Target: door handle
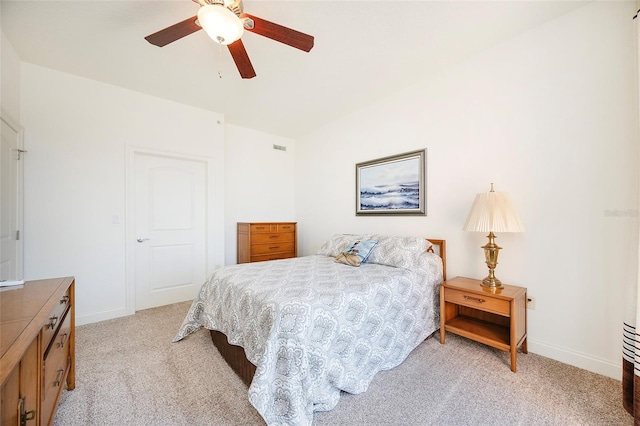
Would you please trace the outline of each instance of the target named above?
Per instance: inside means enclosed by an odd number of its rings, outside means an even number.
[[[141,243],[145,241],[149,240],[149,238],[138,238],[137,241],[139,243]]]

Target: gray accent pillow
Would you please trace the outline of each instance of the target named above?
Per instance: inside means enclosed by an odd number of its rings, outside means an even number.
[[[427,240],[419,237],[408,237],[392,236],[377,234],[373,234],[368,237],[379,241],[366,261],[367,262],[409,269],[421,264],[420,255],[433,245]]]
[[[348,245],[352,243],[361,239],[365,239],[363,235],[347,234],[335,234],[328,241],[323,244],[316,254],[329,256],[334,257],[338,256],[340,253],[344,252]]]

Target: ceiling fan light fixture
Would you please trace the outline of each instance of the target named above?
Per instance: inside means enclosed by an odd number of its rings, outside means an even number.
[[[243,23],[236,14],[222,5],[216,4],[208,4],[201,7],[198,11],[198,21],[202,27],[206,32],[215,42],[226,45],[230,44],[240,39],[244,31]]]

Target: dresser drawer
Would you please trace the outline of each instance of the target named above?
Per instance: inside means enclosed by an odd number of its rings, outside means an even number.
[[[250,226],[250,233],[262,233],[269,232],[273,233],[286,232],[295,232],[296,223],[251,223]]]
[[[69,290],[68,288],[64,294],[48,316],[46,322],[43,327],[42,334],[42,346],[43,350],[47,350],[52,338],[56,332],[61,320],[70,306],[70,299]]]
[[[70,362],[71,315],[66,315],[63,322],[58,331],[53,338],[51,345],[45,355],[43,366],[43,382],[42,405],[42,424],[48,424],[55,407],[61,391],[65,384],[66,378],[69,372]]]
[[[251,245],[251,256],[273,253],[294,252],[294,242],[279,242],[281,243],[261,244]]]
[[[251,240],[251,244],[267,244],[275,242],[291,242],[295,241],[295,233],[291,232],[284,232],[282,233],[259,233],[252,236]]]
[[[278,232],[294,232],[295,230],[296,225],[293,223],[278,223],[277,225],[276,223],[277,231]]]
[[[276,232],[277,232],[277,224],[263,223],[255,223],[250,225],[250,232],[253,233]]]
[[[445,301],[473,308],[482,308],[483,311],[495,313],[501,315],[510,315],[510,301],[498,299],[491,297],[485,297],[474,293],[457,290],[444,287],[445,297]]]
[[[295,256],[294,252],[287,252],[285,253],[274,253],[262,255],[255,255],[251,256],[251,262],[258,262],[272,260],[284,259],[291,258],[295,257]]]

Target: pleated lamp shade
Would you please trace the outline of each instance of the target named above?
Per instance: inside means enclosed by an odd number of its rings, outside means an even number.
[[[524,232],[524,228],[508,194],[504,192],[494,192],[492,183],[492,187],[490,192],[477,194],[463,228],[464,231],[481,232]]]

